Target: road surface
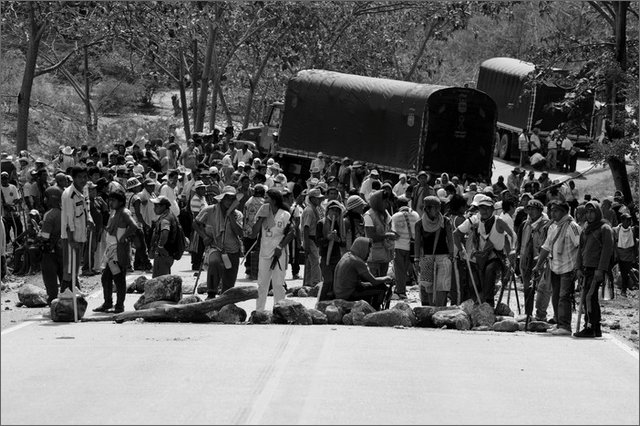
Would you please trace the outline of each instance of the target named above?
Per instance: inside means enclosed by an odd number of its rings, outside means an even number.
[[[638,353],[610,337],[587,341],[536,334],[480,332],[428,329],[403,329],[348,326],[312,326],[145,323],[55,323],[36,319],[1,332],[1,424],[338,424],[368,423],[383,424],[543,424],[547,423],[618,424],[639,424]],[[187,255],[172,269],[190,283],[193,278]],[[89,297],[89,311],[103,302],[99,292]],[[255,308],[255,300],[238,304],[249,313]],[[130,310],[138,295],[127,295],[126,307]],[[297,299],[312,307],[315,298]],[[251,284],[242,278],[237,285]]]

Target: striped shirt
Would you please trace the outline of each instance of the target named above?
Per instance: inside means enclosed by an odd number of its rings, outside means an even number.
[[[566,216],[559,222],[555,222],[550,225],[547,236],[542,248],[550,253],[550,267],[551,271],[557,274],[564,274],[576,270],[577,266],[577,258],[580,239],[581,228],[570,216]],[[556,239],[558,232],[563,233]]]
[[[195,216],[205,207],[209,205],[204,197],[200,198],[196,193],[191,199],[190,204],[190,209],[193,215]]]

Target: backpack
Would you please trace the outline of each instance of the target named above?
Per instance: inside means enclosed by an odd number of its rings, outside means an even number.
[[[172,220],[173,226],[168,239],[167,243],[165,244],[165,248],[168,252],[171,257],[175,260],[180,260],[188,244],[187,240],[182,227],[177,219]]]

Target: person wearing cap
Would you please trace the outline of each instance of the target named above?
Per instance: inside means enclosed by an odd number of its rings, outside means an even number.
[[[253,161],[253,152],[248,149],[249,147],[247,143],[242,143],[239,149],[237,147],[235,150],[235,154],[233,159],[233,163],[237,165],[242,162],[242,163],[249,164]]]
[[[235,187],[225,186],[220,195],[216,196],[216,204],[203,208],[197,215],[193,225],[196,233],[202,237],[203,247],[205,247],[204,260],[208,266],[207,277],[207,289],[208,299],[214,298],[234,286],[237,276],[241,251],[241,243],[243,219],[242,213],[237,210],[238,201]]]
[[[203,181],[199,180],[193,185],[193,189],[195,192],[190,199],[189,209],[191,217],[195,219],[202,210],[208,206],[208,203],[206,199],[206,186]],[[190,236],[190,243],[189,250],[191,254],[191,258],[192,270],[199,271],[204,253],[205,245],[203,240],[194,227]]]
[[[470,217],[457,227],[454,236],[456,246],[471,262],[473,275],[476,283],[480,285],[479,291],[483,302],[487,302],[491,307],[495,305],[494,299],[495,285],[498,273],[503,270],[503,263],[506,235],[514,239],[514,234],[504,221],[494,215],[494,201],[485,195],[478,193],[472,205],[477,205],[478,213]],[[461,245],[461,237],[468,234],[475,237],[470,239],[472,253],[466,254],[466,248]]]
[[[452,274],[452,261],[454,250],[453,227],[449,218],[441,214],[441,200],[436,196],[427,196],[423,201],[424,211],[414,228],[415,236],[414,255],[418,271],[418,282],[420,286],[420,298],[423,306],[445,306],[447,302],[447,295],[451,288]]]
[[[519,268],[524,288],[525,308],[525,314],[529,316],[533,315],[534,297],[536,301],[536,311],[535,318],[539,321],[546,321],[547,308],[551,297],[551,290],[549,280],[540,280],[535,295],[533,292],[532,281],[532,269],[540,253],[543,244],[547,236],[548,229],[551,223],[547,215],[543,211],[545,206],[538,200],[529,200],[524,210],[526,211],[527,217],[519,229],[519,235],[517,239],[516,251],[519,263]]]
[[[359,188],[359,193],[368,203],[370,198],[371,194],[374,190],[372,186],[374,181],[380,182],[380,174],[376,169],[372,169],[369,174],[364,180]]]
[[[397,197],[404,196],[406,192],[406,189],[409,185],[406,174],[403,173],[399,175],[399,180],[393,187],[393,192]]]
[[[88,231],[87,242],[83,248],[82,276],[91,276],[99,273],[103,250],[99,250],[100,242],[104,237],[103,232],[104,216],[109,217],[109,205],[98,193],[96,184],[89,180],[86,185],[89,205],[89,214],[92,220],[95,225],[92,229]],[[101,255],[96,258],[97,253]]]
[[[385,210],[384,195],[384,191],[378,190],[372,193],[369,201],[370,209],[365,212],[363,216],[365,232],[365,236],[371,239],[372,245],[370,255],[367,261],[368,266],[374,276],[382,276],[387,274],[389,264],[392,259],[394,246],[394,242],[397,237],[395,233],[391,232],[391,215]]]
[[[326,157],[322,152],[318,152],[316,158],[311,161],[310,169],[312,169],[317,168],[318,172],[319,175],[323,174],[326,166],[326,160],[325,162]]]
[[[147,237],[147,232],[150,226],[145,221],[143,213],[142,195],[146,195],[143,183],[136,177],[127,179],[127,191],[131,191],[131,195],[127,203],[127,209],[131,212],[137,227],[136,232],[132,239],[132,245],[135,250],[133,264],[133,270],[152,271],[152,265],[147,253],[147,242],[151,236]]]
[[[209,206],[217,203],[216,197],[221,194],[222,188],[223,188],[218,170],[216,167],[212,167],[208,170],[203,170],[201,174],[201,178],[203,182],[206,186],[205,197]]]
[[[171,212],[172,202],[165,196],[161,195],[151,200],[156,218],[153,225],[150,247],[150,255],[149,257],[153,259],[152,278],[163,275],[171,274],[171,266],[173,265],[174,259],[165,246],[171,237],[175,236],[178,224],[178,218]]]
[[[522,169],[519,167],[515,167],[510,174],[507,179],[507,188],[511,193],[515,195],[519,195],[522,184],[523,178],[522,173]]]
[[[316,241],[319,249],[320,259],[320,264],[323,280],[322,286],[318,300],[321,301],[334,299],[333,285],[335,268],[343,253],[343,249],[346,245],[345,234],[345,227],[344,208],[340,202],[334,199],[327,204],[325,217],[318,221],[316,232]]]
[[[519,166],[524,167],[527,163],[530,142],[529,137],[530,134],[529,129],[523,129],[518,139],[518,145],[520,153],[520,157]]]
[[[6,240],[11,242],[10,231],[12,228],[14,232],[14,238],[23,233],[23,229],[20,214],[18,210],[22,207],[22,198],[20,193],[15,185],[9,183],[9,173],[4,171],[0,173],[0,194],[3,207],[3,216]]]
[[[574,337],[585,338],[601,337],[601,311],[598,298],[599,287],[604,284],[605,276],[610,269],[615,249],[614,234],[608,221],[603,218],[601,208],[597,201],[589,201],[585,206],[587,221],[587,226],[579,237],[580,241],[577,256],[577,276],[582,288],[581,295],[581,302],[584,314],[584,327],[582,331],[574,333]]]
[[[308,203],[303,211],[300,225],[303,238],[303,247],[306,253],[303,285],[313,287],[322,280],[322,275],[319,262],[320,262],[319,251],[316,240],[316,236],[317,224],[321,218],[319,214],[319,207],[324,197],[319,188],[313,188],[307,192]]]
[[[61,234],[61,203],[62,191],[53,186],[46,189],[46,197],[48,209],[43,218],[41,227],[38,236],[38,241],[42,249],[42,253],[41,268],[43,280],[47,294],[47,303],[50,304],[54,299],[58,297],[58,289],[63,280],[63,271],[64,267]]]
[[[417,177],[418,181],[418,185],[414,189],[412,197],[412,202],[411,206],[419,215],[423,215],[423,208],[422,204],[425,197],[430,196],[435,196],[436,194],[435,190],[429,183],[431,177],[427,172],[423,170],[418,173]]]
[[[398,210],[391,218],[391,231],[397,235],[394,245],[394,253],[393,262],[396,281],[396,286],[395,290],[396,297],[403,300],[407,298],[406,291],[406,284],[411,261],[412,246],[415,240],[415,229],[416,223],[420,220],[420,216],[413,210],[409,206],[409,199],[404,195],[400,195],[397,199]]]
[[[75,256],[75,275],[77,278],[77,273],[80,267],[82,250],[83,246],[87,241],[88,232],[95,226],[90,214],[88,198],[84,194],[84,189],[88,181],[87,169],[79,165],[71,168],[71,175],[74,183],[65,189],[64,189],[61,200],[61,237],[63,241],[63,254],[65,266],[64,273],[64,278],[62,292],[66,287],[75,292],[73,285],[77,284],[72,282],[72,257]]]
[[[265,203],[265,195],[268,188],[262,184],[256,184],[253,189],[253,194],[244,205],[243,214],[244,218],[243,229],[243,241],[244,249],[248,251],[245,254],[245,272],[248,276],[250,280],[257,280],[258,272],[258,247],[253,244],[257,241],[253,236],[252,227],[256,220],[256,215],[261,206]]]
[[[129,210],[125,208],[126,202],[125,192],[114,192],[109,194],[110,217],[105,229],[106,249],[102,259],[103,269],[101,279],[104,300],[103,304],[92,311],[97,312],[105,312],[113,308],[113,313],[120,313],[124,311],[124,303],[126,295],[126,275],[130,262],[130,239],[133,238],[138,228]],[[113,306],[113,288],[114,284],[116,289],[116,302]]]
[[[549,228],[546,239],[541,249],[537,262],[532,271],[533,274],[541,273],[548,259],[549,278],[552,289],[552,303],[554,311],[553,322],[557,323],[557,328],[551,332],[555,335],[571,335],[571,300],[573,296],[574,284],[574,272],[578,266],[577,258],[580,239],[581,228],[569,214],[569,205],[556,200],[549,203],[548,210],[550,217],[553,221]]]
[[[274,305],[285,298],[285,292],[284,288],[287,263],[287,247],[289,243],[295,236],[295,232],[291,224],[291,214],[288,206],[284,204],[283,198],[280,192],[270,188],[266,194],[266,202],[258,211],[256,215],[256,221],[252,228],[252,236],[257,237],[260,232],[260,241],[258,275],[258,298],[256,304],[256,311],[264,311],[268,292],[271,282],[274,292]]]
[[[69,168],[74,166],[75,164],[74,152],[74,148],[69,146],[65,146],[61,152],[59,164],[60,168],[65,171]]]
[[[614,241],[615,257],[619,266],[621,278],[621,297],[627,297],[627,290],[638,289],[638,283],[632,281],[631,269],[638,264],[637,258],[638,248],[638,228],[633,225],[631,215],[626,211],[621,214],[621,223],[613,229]]]

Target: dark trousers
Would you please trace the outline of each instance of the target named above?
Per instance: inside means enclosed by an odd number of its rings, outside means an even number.
[[[112,297],[113,289],[113,285],[115,282],[117,300],[116,298],[116,307],[124,307],[124,302],[126,294],[126,269],[120,265],[121,272],[115,275],[112,272],[108,264],[103,270],[101,278],[101,282],[103,287],[104,304],[107,306],[113,306],[113,301]]]
[[[148,256],[147,247],[146,236],[143,229],[138,229],[135,234],[133,240],[133,246],[135,250],[134,261],[133,263],[134,269],[152,269],[151,261]]]
[[[158,256],[154,259],[152,273],[152,279],[159,276],[171,274],[171,267],[174,261],[173,257],[169,256]]]
[[[326,258],[321,256],[321,269],[323,277],[323,282],[318,301],[322,301],[335,299],[333,288],[334,278],[334,274],[337,263],[330,262],[330,264],[326,266]]]
[[[205,250],[205,246],[202,236],[198,235],[194,237],[198,239],[197,252],[190,252],[191,256],[191,264],[193,270],[199,270],[202,263],[203,258]]]
[[[352,301],[364,300],[370,304],[374,309],[379,310],[381,309],[385,294],[387,290],[387,284],[377,284],[372,287],[362,287],[357,289],[347,300]]]
[[[389,262],[382,263],[374,262],[367,262],[367,266],[368,266],[371,273],[374,277],[381,277],[386,275],[388,271],[389,263]]]
[[[499,259],[490,259],[484,266],[481,273],[477,264],[472,264],[472,271],[475,281],[475,283],[478,288],[482,302],[487,302],[492,308],[495,304],[494,298],[495,294],[495,285],[498,274],[502,271],[502,264]]]
[[[634,284],[631,277],[631,270],[635,263],[628,261],[619,261],[618,263],[620,271],[621,277],[621,290],[625,291],[631,288]]]
[[[585,268],[584,271],[585,278],[584,279],[584,290],[582,293],[582,298],[581,303],[583,304],[585,327],[591,327],[595,330],[600,330],[601,320],[601,309],[599,303],[598,289],[602,283],[595,280],[595,268]]]
[[[395,249],[395,255],[393,260],[394,264],[394,270],[396,282],[396,287],[395,292],[398,294],[406,294],[406,283],[408,274],[408,270],[410,266],[411,262],[410,252],[406,250],[399,249]]]
[[[561,274],[557,274],[550,270],[550,279],[552,290],[552,304],[554,311],[554,318],[557,322],[558,328],[563,328],[571,331],[572,299],[574,292],[574,271]],[[598,308],[598,316],[599,314],[599,306]]]
[[[9,231],[12,229],[14,230],[14,236],[18,237],[17,236],[23,233],[23,226],[19,214],[6,213],[4,218],[4,222],[6,241],[7,243],[12,241]]]
[[[52,253],[43,253],[41,267],[42,265],[42,272],[43,280],[47,293],[49,303],[58,296],[58,286],[62,283],[63,277],[63,269],[64,267],[62,251],[59,249]]]
[[[240,253],[227,253],[231,262],[231,268],[226,269],[219,251],[213,251],[209,258],[207,276],[207,291],[208,297],[215,297],[218,293],[218,289],[222,283],[222,287],[219,293],[223,293],[234,286],[236,281],[239,265]]]
[[[452,274],[452,280],[451,290],[449,291],[449,295],[452,305],[457,304],[458,296],[458,285],[460,288],[460,301],[462,302],[469,299],[475,299],[475,294],[470,287],[466,263],[460,259],[454,258],[452,268],[454,268]],[[457,276],[458,284],[456,283],[456,267],[457,269]]]

